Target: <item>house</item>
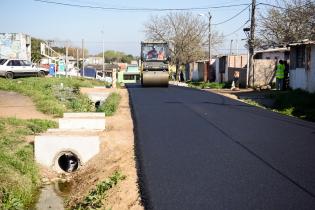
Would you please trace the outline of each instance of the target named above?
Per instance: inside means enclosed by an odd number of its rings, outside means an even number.
[[[215,81],[220,83],[225,82],[230,82],[233,80],[233,76],[235,71],[239,71],[240,73],[240,86],[246,86],[247,76],[247,62],[248,58],[247,55],[229,55],[225,56],[221,56],[216,58],[214,63],[214,67],[216,76],[216,80]]]
[[[240,87],[252,86],[265,86],[275,82],[275,74],[276,66],[278,59],[288,59],[289,53],[287,48],[283,49],[260,51],[256,52],[254,58],[253,69],[251,72],[247,72],[248,55],[235,55],[223,56],[217,57],[215,62],[216,78],[216,82],[231,82],[235,71],[240,71]]]
[[[283,48],[272,48],[259,51],[255,51],[255,54],[254,59],[258,59],[273,60],[289,60],[290,54],[290,49],[285,47],[281,47]]]
[[[28,35],[21,33],[0,33],[0,58],[15,59],[22,59],[31,61],[31,37]]]
[[[105,62],[102,62],[105,60],[101,57],[89,57],[86,59],[87,65],[101,65]]]
[[[121,83],[138,83],[136,82],[140,81],[140,73],[139,68],[137,64],[130,64],[128,65],[127,66],[126,71],[124,71],[118,72],[118,82]]]
[[[112,79],[113,73],[113,72],[117,72],[119,68],[119,66],[115,64],[105,64],[104,67],[104,72],[103,69],[103,65],[89,65],[85,66],[84,70],[89,69],[89,76],[87,77],[97,78],[95,77],[100,78],[111,77]],[[81,75],[82,75],[83,69],[80,70]]]
[[[300,42],[289,44],[290,48],[290,73],[289,71],[290,79],[290,87],[293,89],[302,89],[309,92],[315,92],[315,41],[305,40]]]
[[[185,70],[184,76],[185,80],[198,81],[204,81],[206,80],[211,81],[215,79],[215,74],[214,76],[215,71],[213,68],[215,60],[216,59],[212,59],[211,62],[212,67],[210,71],[209,64],[209,60],[200,60],[186,64],[185,68],[184,72]]]

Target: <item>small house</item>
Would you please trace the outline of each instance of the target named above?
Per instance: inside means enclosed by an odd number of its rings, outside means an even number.
[[[139,66],[136,64],[131,64],[127,65],[126,71],[122,72],[118,72],[118,82],[121,83],[136,83],[140,81],[140,75]]]
[[[254,59],[274,60],[289,60],[290,53],[290,49],[285,47],[280,47],[282,48],[273,48],[257,51],[255,51]]]
[[[315,41],[305,40],[300,42],[289,44],[290,48],[290,73],[289,71],[290,79],[290,87],[293,89],[302,89],[309,92],[315,92]]]

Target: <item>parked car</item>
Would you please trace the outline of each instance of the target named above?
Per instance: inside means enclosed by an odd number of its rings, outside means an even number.
[[[0,59],[0,76],[3,76],[9,79],[13,79],[14,77],[25,76],[37,76],[42,77],[48,74],[49,70],[47,69],[38,67],[33,64],[30,61],[18,59]]]

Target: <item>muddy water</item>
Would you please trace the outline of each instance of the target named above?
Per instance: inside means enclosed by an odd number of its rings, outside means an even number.
[[[69,182],[65,182],[59,181],[48,185],[44,185],[41,190],[39,198],[36,204],[36,210],[64,210],[64,197],[65,197],[69,194],[71,187],[71,183]]]

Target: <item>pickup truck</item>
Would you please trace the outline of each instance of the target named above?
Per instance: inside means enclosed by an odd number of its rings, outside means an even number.
[[[27,60],[15,59],[0,59],[0,76],[4,76],[8,79],[12,79],[16,77],[25,76],[36,76],[43,77],[49,73],[49,70],[44,68],[37,67]]]

